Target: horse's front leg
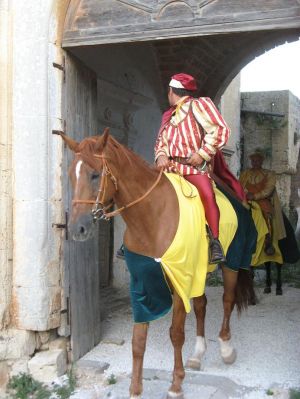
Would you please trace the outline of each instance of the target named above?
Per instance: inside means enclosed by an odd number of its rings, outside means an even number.
[[[231,315],[235,304],[236,286],[237,285],[238,273],[232,271],[224,266],[222,266],[223,278],[224,285],[223,304],[223,320],[220,332],[219,337],[221,356],[225,364],[232,364],[236,359],[236,351],[231,343],[230,320]]]
[[[272,280],[271,277],[271,262],[265,262],[266,278],[266,285],[264,289],[264,293],[269,294],[267,293],[271,293]]]
[[[186,313],[182,299],[179,296],[175,291],[173,297],[173,313],[172,324],[170,328],[170,336],[174,349],[174,362],[173,379],[172,384],[168,392],[167,399],[182,399],[184,398],[182,390],[182,382],[185,376],[182,357],[182,348],[184,343],[185,337],[184,329],[186,316]]]
[[[276,295],[282,295],[282,286],[281,271],[282,265],[278,263],[276,263],[277,274],[276,289]]]
[[[187,360],[186,367],[190,368],[194,370],[201,370],[201,361],[203,357],[207,347],[205,339],[205,322],[207,299],[205,293],[201,296],[193,299],[194,312],[196,317],[196,322],[197,328],[196,333],[196,342],[194,352],[192,356]]]
[[[132,351],[133,361],[131,382],[130,389],[130,399],[140,399],[142,393],[143,387],[142,383],[143,371],[143,362],[146,345],[147,338],[147,334],[149,325],[148,323],[140,323],[134,325],[133,331],[132,344]]]

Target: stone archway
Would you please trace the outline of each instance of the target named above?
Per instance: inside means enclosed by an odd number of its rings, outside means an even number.
[[[168,83],[170,75],[182,70],[197,77],[200,94],[209,96],[218,102],[226,87],[243,66],[259,55],[277,45],[289,41],[297,40],[300,33],[300,3],[296,0],[273,0],[262,7],[259,0],[246,4],[243,0],[225,3],[217,0],[188,0],[182,1],[152,0],[73,0],[64,3],[63,8],[58,7],[59,21],[59,42],[66,51],[66,58],[70,52],[97,74],[98,93],[105,93],[108,104],[102,109],[100,104],[100,124],[111,123],[120,134],[119,138],[126,144],[132,144],[135,131],[132,120],[143,106],[157,116],[165,105],[164,89]],[[124,75],[114,65],[119,61],[112,54],[119,53],[123,63],[127,56],[137,62],[135,66],[127,59],[124,65]],[[154,140],[155,129],[153,124],[152,138],[149,142],[149,129],[140,140],[140,145],[144,147]],[[131,108],[126,110],[117,97],[130,98]],[[155,71],[156,79],[143,69],[145,62]],[[145,82],[144,86],[149,87],[146,91],[137,83],[140,79]],[[149,94],[150,87],[154,87],[153,93]],[[120,236],[121,226],[116,226]],[[111,120],[111,114],[116,118]],[[113,84],[117,79],[118,85]]]
[[[179,1],[155,0],[149,1],[135,0],[117,1],[74,0],[70,3],[64,28],[63,47],[68,48],[104,44],[140,42],[149,41],[155,53],[161,81],[164,88],[168,82],[169,76],[179,70],[183,70],[197,77],[201,93],[218,100],[228,84],[241,69],[254,58],[278,44],[299,39],[300,32],[300,5],[298,0],[274,0],[262,5],[260,1],[245,2],[241,0],[224,2],[216,0],[193,0]]]

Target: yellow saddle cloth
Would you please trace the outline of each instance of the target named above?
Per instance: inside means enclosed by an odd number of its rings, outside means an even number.
[[[251,266],[259,266],[267,262],[275,262],[279,264],[283,264],[283,260],[281,252],[278,245],[278,233],[275,228],[273,232],[273,237],[272,243],[275,250],[274,255],[268,256],[264,251],[265,236],[268,232],[268,228],[265,220],[263,216],[262,211],[258,203],[254,201],[251,201],[251,210],[253,219],[258,233],[256,249],[255,253],[252,257]]]
[[[179,222],[177,232],[172,243],[160,260],[165,273],[169,278],[174,288],[182,299],[185,307],[186,312],[190,312],[191,308],[190,303],[191,298],[203,295],[205,288],[205,283],[207,272],[214,270],[215,265],[208,265],[208,239],[206,233],[206,223],[204,209],[196,187],[178,175],[173,173],[164,173],[175,189],[178,198],[179,206]],[[237,230],[237,218],[234,209],[228,200],[219,190],[215,188],[215,193],[218,206],[220,210],[220,224],[219,226],[220,234],[219,238],[226,254],[229,246]]]

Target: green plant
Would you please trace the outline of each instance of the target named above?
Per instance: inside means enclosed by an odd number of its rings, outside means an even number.
[[[8,386],[8,392],[12,395],[11,399],[27,399],[31,398],[38,399],[46,399],[50,398],[51,394],[48,388],[41,383],[37,381],[31,376],[28,374],[22,373],[12,377],[9,381]]]
[[[223,285],[223,281],[221,277],[218,274],[218,270],[216,270],[208,275],[207,280],[207,286],[211,286],[215,287],[217,286],[221,286]]]
[[[270,396],[274,395],[274,392],[270,389],[269,388],[266,392],[267,395]]]
[[[9,382],[7,388],[10,395],[10,399],[49,399],[53,398],[60,399],[67,399],[71,396],[75,389],[76,385],[76,379],[72,368],[68,374],[67,382],[60,386],[56,384],[53,387],[49,388],[43,384],[35,380],[31,375],[23,373],[17,375],[12,377]]]
[[[117,380],[115,375],[113,374],[111,374],[107,379],[107,383],[110,385],[116,384]]]
[[[292,399],[300,399],[300,390],[298,389],[291,389],[289,393],[290,393],[290,394],[289,398]]]
[[[55,385],[52,392],[56,394],[57,398],[62,399],[68,399],[72,394],[75,390],[76,386],[76,376],[75,376],[73,368],[72,367],[68,373],[68,378],[67,383],[61,386]]]

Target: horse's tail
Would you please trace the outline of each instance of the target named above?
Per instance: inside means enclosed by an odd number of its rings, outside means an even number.
[[[243,310],[246,310],[249,304],[253,305],[257,303],[257,299],[255,293],[253,283],[253,279],[250,271],[245,269],[240,268],[238,272],[238,277],[235,294],[236,298],[236,305],[239,316]]]

